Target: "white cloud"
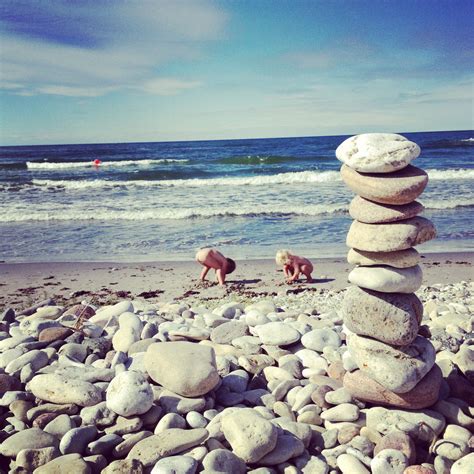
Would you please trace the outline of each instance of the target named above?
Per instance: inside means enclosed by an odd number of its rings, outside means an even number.
[[[197,86],[198,82],[166,77],[161,77],[164,66],[170,61],[195,59],[200,57],[206,42],[221,38],[226,21],[226,14],[206,0],[167,0],[135,2],[98,3],[87,9],[70,5],[67,10],[63,5],[48,6],[54,10],[49,13],[61,22],[61,32],[67,29],[68,23],[80,22],[81,29],[69,38],[54,38],[54,24],[50,26],[51,36],[47,29],[31,34],[15,32],[13,27],[7,29],[0,39],[2,46],[0,50],[0,87],[12,93],[36,93],[86,97],[98,96],[122,88],[135,88],[147,93],[169,95]],[[16,84],[16,89],[11,88],[11,84]]]

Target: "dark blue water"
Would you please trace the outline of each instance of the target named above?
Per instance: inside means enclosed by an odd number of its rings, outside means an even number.
[[[310,256],[345,254],[344,240],[351,221],[346,210],[353,195],[340,180],[334,149],[348,136],[184,142],[10,147],[0,147],[0,252],[4,261],[84,260],[141,260],[191,258],[196,248],[205,245],[215,245],[238,257],[273,257],[278,247],[289,247]],[[439,239],[423,246],[422,251],[473,249],[474,235],[471,224],[474,214],[474,131],[454,132],[404,133],[406,137],[420,145],[422,153],[413,164],[429,171],[430,183],[420,200],[426,207],[425,215],[433,220],[438,227]],[[93,160],[100,160],[100,166],[93,166]]]

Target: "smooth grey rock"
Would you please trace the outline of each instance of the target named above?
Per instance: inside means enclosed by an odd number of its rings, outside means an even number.
[[[356,221],[352,223],[347,236],[346,242],[348,246],[359,250],[373,252],[392,252],[406,249],[426,242],[436,237],[436,230],[432,222],[425,218],[418,216],[413,218],[398,222],[383,224],[367,224]]]
[[[226,449],[214,449],[207,454],[203,459],[202,464],[205,470],[216,474],[220,473],[245,474],[247,472],[246,465],[243,461],[232,452]]]
[[[58,442],[57,438],[48,433],[46,433],[38,428],[30,428],[11,435],[0,444],[0,454],[7,457],[16,457],[19,452],[24,449],[38,449],[52,447],[58,447]]]
[[[397,268],[406,268],[415,266],[421,261],[421,257],[415,248],[411,248],[390,252],[373,252],[350,248],[347,257],[347,262],[356,265],[365,266],[388,265]]]
[[[170,456],[162,459],[158,461],[152,469],[151,474],[194,474],[196,471],[198,466],[198,462],[190,456],[181,455],[179,456]]]
[[[420,265],[407,268],[396,268],[388,266],[355,267],[349,274],[348,281],[360,287],[376,291],[390,293],[413,293],[419,289],[422,282],[423,275]]]
[[[400,451],[393,449],[384,449],[377,454],[372,460],[370,464],[371,469],[373,474],[402,474],[408,466],[408,460],[406,456]]]
[[[285,346],[291,344],[300,340],[301,336],[299,332],[291,326],[282,322],[275,321],[262,325],[255,326],[254,330],[263,344],[279,346]]]
[[[97,436],[98,432],[95,426],[86,426],[84,427],[74,428],[67,432],[61,439],[60,443],[59,448],[62,454],[71,454],[73,453],[84,454],[86,449],[87,445],[94,440]]]
[[[339,336],[336,332],[331,329],[327,328],[320,329],[315,329],[303,335],[301,342],[305,348],[319,352],[323,352],[324,347],[328,347],[338,348],[341,344],[341,340]]]

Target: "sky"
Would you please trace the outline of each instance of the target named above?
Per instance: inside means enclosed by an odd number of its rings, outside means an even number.
[[[80,143],[100,143],[332,135],[383,131],[394,132],[473,129],[474,65],[474,0],[173,0],[2,0],[0,7],[0,145]]]

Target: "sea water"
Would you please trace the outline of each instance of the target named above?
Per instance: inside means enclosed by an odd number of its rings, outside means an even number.
[[[335,149],[347,136],[176,142],[0,147],[0,259],[7,262],[50,261],[142,261],[191,259],[199,246],[217,246],[226,254],[238,258],[273,258],[278,248],[287,248],[309,257],[343,256],[346,252],[345,239],[351,220],[346,210],[354,194],[343,184],[339,175],[340,162],[335,158]],[[424,215],[434,222],[438,230],[438,239],[419,247],[424,252],[474,250],[474,131],[403,133],[420,146],[423,152],[413,163],[429,172],[430,182],[420,198],[426,209]],[[93,160],[100,160],[100,165],[94,165]]]

